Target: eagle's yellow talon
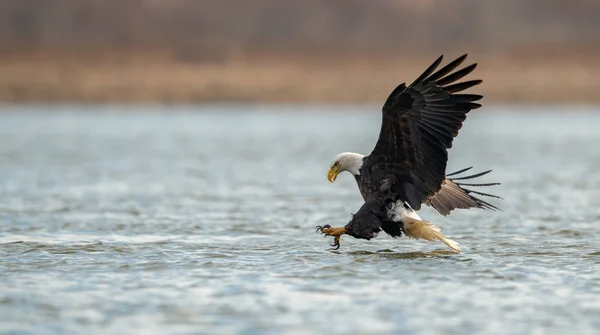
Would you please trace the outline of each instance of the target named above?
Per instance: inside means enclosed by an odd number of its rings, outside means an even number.
[[[329,225],[327,224],[323,226],[317,226],[316,228],[317,232],[319,232],[326,236],[325,237],[329,236],[333,236],[334,238],[334,243],[330,245],[335,248],[336,246],[335,250],[339,249],[340,245],[340,241],[341,235],[345,234],[346,232],[345,227],[333,228]]]

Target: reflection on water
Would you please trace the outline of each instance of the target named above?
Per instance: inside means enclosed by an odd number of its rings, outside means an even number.
[[[494,108],[473,112],[450,153],[450,171],[473,165],[476,170],[495,169],[485,180],[504,182],[493,191],[506,199],[494,202],[503,212],[460,211],[443,218],[427,207],[421,216],[441,226],[445,234],[461,243],[463,254],[450,253],[444,245],[382,236],[369,242],[343,237],[340,251],[328,251],[330,241],[314,233],[314,225],[343,225],[362,203],[351,176],[340,176],[334,186],[325,180],[330,158],[342,151],[370,152],[377,135],[380,117],[376,109],[333,108],[202,108],[128,109],[58,108],[52,113],[8,107],[0,120],[0,332],[71,333],[93,332],[186,333],[453,333],[465,334],[596,333],[600,330],[600,150],[599,113],[528,113],[522,108]]]

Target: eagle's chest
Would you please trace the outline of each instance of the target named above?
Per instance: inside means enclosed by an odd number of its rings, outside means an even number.
[[[402,176],[401,173],[394,174],[384,173],[380,171],[377,166],[373,167],[364,167],[359,170],[360,174],[355,176],[355,178],[362,196],[365,201],[372,199],[374,196],[380,192],[380,188],[384,180],[388,179],[392,176],[399,180],[398,176]],[[395,187],[397,194],[399,189]],[[403,196],[399,193],[400,197]]]
[[[364,201],[370,200],[378,191],[381,180],[379,180],[367,169],[361,169],[360,174],[355,176],[356,181],[360,192],[362,196]]]

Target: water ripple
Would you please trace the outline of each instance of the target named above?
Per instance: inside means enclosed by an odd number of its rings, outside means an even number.
[[[599,226],[600,188],[599,155],[589,155],[600,139],[598,115],[476,114],[466,124],[450,153],[450,169],[460,169],[464,164],[495,169],[489,180],[504,182],[495,192],[504,197],[502,212],[459,211],[445,218],[425,207],[422,216],[441,226],[446,235],[460,242],[465,252],[457,255],[440,244],[383,236],[369,242],[343,236],[340,250],[330,251],[330,241],[314,233],[314,225],[344,225],[362,203],[352,178],[342,175],[333,186],[324,178],[331,157],[342,151],[369,152],[379,127],[379,113],[360,113],[241,113],[205,110],[201,113],[83,113],[73,112],[0,114],[0,176],[0,333],[126,333],[133,329],[141,333],[273,333],[465,334],[596,333],[600,331],[600,230]]]

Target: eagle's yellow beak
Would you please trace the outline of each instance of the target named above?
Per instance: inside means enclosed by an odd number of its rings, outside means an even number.
[[[333,183],[336,179],[339,173],[339,168],[335,167],[328,171],[328,173],[327,177],[330,182]]]

